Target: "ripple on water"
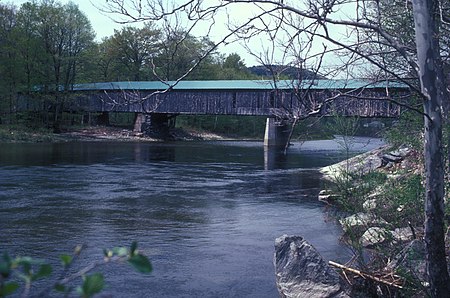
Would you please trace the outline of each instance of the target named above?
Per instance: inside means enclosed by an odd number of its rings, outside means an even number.
[[[13,160],[19,164],[1,167],[0,220],[2,235],[0,249],[47,258],[59,253],[69,253],[76,244],[89,244],[80,263],[84,264],[101,257],[103,248],[130,244],[132,240],[137,240],[141,249],[152,258],[155,270],[149,277],[131,273],[116,275],[122,268],[110,267],[104,269],[109,287],[106,291],[117,297],[190,297],[195,296],[218,297],[277,297],[272,264],[274,239],[283,234],[300,234],[317,246],[327,259],[345,258],[347,252],[339,242],[340,229],[328,220],[322,206],[315,198],[321,184],[316,171],[310,168],[327,163],[323,155],[302,155],[301,150],[295,150],[285,159],[280,159],[271,170],[264,170],[264,152],[259,143],[235,143],[182,144],[156,145],[141,143],[90,143],[77,145],[77,150],[71,149],[69,156],[62,151],[54,155],[60,157],[47,164],[43,156],[50,150],[44,146],[32,149],[25,146],[20,151],[24,156],[20,165],[20,154]],[[69,149],[63,145],[52,147],[53,152]],[[0,147],[0,165],[5,163],[1,158],[4,147]],[[40,155],[38,161],[33,161],[33,154]],[[78,150],[85,153],[76,157]]]

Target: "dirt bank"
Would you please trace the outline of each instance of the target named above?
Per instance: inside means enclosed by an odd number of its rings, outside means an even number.
[[[60,133],[53,133],[47,130],[38,130],[38,131],[17,127],[5,127],[0,127],[0,142],[57,142],[80,141],[129,141],[152,142],[161,140],[144,136],[142,133],[134,133],[131,129],[109,126],[94,126],[77,128],[71,127],[67,128]],[[170,140],[182,140],[186,141],[197,140],[226,140],[230,138],[207,132],[202,132],[191,130],[174,129],[171,133]]]

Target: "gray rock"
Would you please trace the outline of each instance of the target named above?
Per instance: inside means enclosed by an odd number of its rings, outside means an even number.
[[[393,155],[388,153],[389,154],[384,154],[382,157],[382,159],[386,162],[384,163],[389,163],[391,162],[396,163],[401,161],[405,158],[404,157],[398,156]]]
[[[359,163],[352,165],[349,170],[351,173],[355,173],[360,175],[364,175],[374,171],[375,170],[383,166],[383,162],[381,158],[377,156],[369,156],[363,160]]]
[[[408,148],[400,148],[400,149],[393,151],[390,152],[383,155],[382,154],[382,158],[386,164],[387,163],[392,162],[397,163],[401,161],[407,156],[410,154],[411,150]]]
[[[330,190],[321,190],[318,195],[318,200],[325,203],[332,203],[339,199],[340,197],[339,195],[335,194]]]
[[[343,284],[338,273],[325,262],[315,248],[306,241],[301,236],[290,236],[284,235],[276,239],[274,261],[277,286],[281,297],[349,297],[345,294]]]
[[[412,149],[404,147],[406,148],[401,148],[394,151],[391,151],[389,154],[394,156],[403,157],[403,158],[407,156],[411,153],[411,150]]]
[[[339,221],[343,228],[345,232],[347,232],[352,229],[357,228],[373,226],[384,225],[388,224],[384,219],[377,217],[374,215],[370,213],[363,213],[361,212],[347,217]]]
[[[368,229],[367,229],[361,237],[360,241],[363,246],[366,247],[370,247],[383,243],[388,237],[390,232],[383,228],[377,227],[372,227]]]
[[[384,169],[390,169],[394,167],[394,163],[392,162],[387,162],[385,166],[384,165]]]
[[[369,212],[375,210],[377,207],[377,199],[368,199],[370,200],[366,200],[363,204],[363,209],[367,212]]]
[[[383,166],[383,159],[378,155],[381,155],[383,150],[385,150],[385,146],[380,148],[376,149],[343,161],[320,169],[321,172],[324,176],[324,178],[333,181],[335,181],[341,177],[346,171],[359,175],[363,175],[373,171]]]
[[[391,234],[394,240],[399,241],[409,241],[413,239],[413,233],[411,229],[412,228],[406,227],[402,228],[397,228],[393,231],[391,231]]]

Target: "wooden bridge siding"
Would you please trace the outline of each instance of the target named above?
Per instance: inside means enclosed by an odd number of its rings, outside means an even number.
[[[396,117],[400,116],[401,107],[389,101],[385,100],[363,99],[359,99],[354,97],[348,96],[342,96],[335,100],[328,108],[327,114],[336,114],[347,116],[377,117]],[[382,91],[368,90],[364,90],[364,97],[377,98]],[[398,93],[397,96],[405,95],[403,93]],[[391,94],[395,98],[396,94]],[[353,95],[359,95],[357,92]]]
[[[233,107],[233,93],[229,92],[213,92],[197,91],[195,92],[172,92],[164,94],[160,94],[151,97],[146,106],[146,111],[162,113],[196,114],[235,114],[235,110]]]
[[[323,100],[335,94],[335,92],[317,90],[306,95],[303,104],[299,103],[296,96],[291,91],[243,90],[205,91],[177,91],[161,94],[151,95],[151,91],[142,92],[138,91],[81,92],[70,96],[70,104],[66,104],[66,110],[98,112],[114,111],[119,112],[148,112],[182,114],[242,115],[272,116],[285,110],[298,110],[302,116],[317,108]],[[347,116],[378,117],[398,117],[400,113],[400,107],[384,100],[365,100],[342,96],[324,107],[323,114],[339,114]],[[49,105],[44,100],[33,98],[29,100],[22,99],[18,110],[40,110]],[[363,95],[376,98],[383,90],[365,90]],[[145,101],[141,99],[148,97]]]
[[[192,91],[185,92],[181,91],[174,91],[162,94],[157,94],[151,95],[151,92],[123,92],[117,91],[115,92],[86,94],[85,97],[89,98],[90,105],[86,105],[87,101],[83,100],[81,95],[71,108],[85,109],[91,111],[143,112],[183,114],[244,115],[252,115],[271,116],[273,108],[270,101],[270,92],[264,91]],[[147,96],[146,100],[141,100]]]

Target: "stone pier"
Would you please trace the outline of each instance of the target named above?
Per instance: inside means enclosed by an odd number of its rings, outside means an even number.
[[[169,138],[169,130],[173,123],[174,118],[171,114],[153,113],[148,114],[144,113],[136,113],[134,125],[134,132],[138,133],[142,133],[146,136],[161,139],[165,139]]]

